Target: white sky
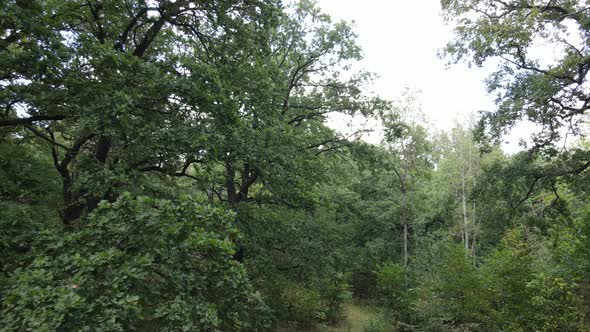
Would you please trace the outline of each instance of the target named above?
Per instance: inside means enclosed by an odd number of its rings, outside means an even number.
[[[429,119],[431,129],[451,130],[455,121],[465,122],[470,113],[480,110],[495,110],[493,96],[487,94],[484,79],[493,71],[494,67],[480,68],[475,67],[469,68],[464,64],[446,66],[447,61],[438,57],[437,53],[452,37],[452,27],[447,26],[440,15],[440,0],[318,0],[318,6],[335,21],[341,20],[354,21],[354,30],[358,35],[358,43],[364,51],[364,59],[360,65],[365,69],[378,74],[380,78],[376,80],[372,90],[385,99],[397,99],[405,87],[421,90],[421,102],[423,111]],[[518,138],[510,137],[511,147],[505,147],[506,151],[515,151]],[[332,126],[336,128],[342,128],[344,120],[331,118]],[[374,135],[367,140],[376,144],[379,140],[378,135]]]

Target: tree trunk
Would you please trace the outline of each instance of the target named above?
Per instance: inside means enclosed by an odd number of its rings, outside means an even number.
[[[72,179],[70,175],[70,172],[66,170],[66,171],[62,173],[63,193],[62,192],[64,207],[60,212],[60,216],[64,225],[65,229],[72,231],[76,228],[75,221],[79,219],[83,215],[84,205],[80,201],[80,193],[76,193],[72,192]]]
[[[473,214],[472,212],[473,218],[472,223],[474,230],[472,236],[473,237],[472,244],[472,253],[473,263],[475,266],[476,262],[476,238],[478,230],[478,228],[476,222],[476,204],[474,200],[473,205]]]
[[[469,241],[468,222],[466,200],[465,176],[466,175],[462,174],[462,206],[463,214],[464,240],[464,244],[466,252],[467,255],[469,251]]]
[[[408,226],[407,222],[404,221],[403,226],[403,256],[404,266],[407,266],[408,264]]]
[[[233,163],[228,155],[225,161],[226,172],[225,177],[226,175],[226,182],[227,198],[230,203],[233,204],[237,203],[239,199],[236,190],[236,186],[234,176],[235,176],[234,172]]]
[[[408,223],[406,219],[406,202],[407,200],[405,187],[405,183],[402,182],[402,200],[400,210],[400,220],[402,224],[403,228],[403,245],[402,254],[404,266],[408,266]],[[405,177],[400,179],[402,180],[406,178]]]
[[[476,265],[476,233],[473,234],[472,247],[472,254],[473,264]]]

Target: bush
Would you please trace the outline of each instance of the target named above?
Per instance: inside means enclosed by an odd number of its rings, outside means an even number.
[[[326,320],[331,324],[335,324],[345,319],[344,311],[342,305],[345,301],[351,299],[352,295],[350,291],[350,285],[346,282],[344,273],[339,273],[321,288],[321,299],[324,304],[325,302],[326,312]]]
[[[401,310],[407,306],[406,277],[406,271],[404,267],[399,264],[388,262],[380,265],[374,272],[376,276],[378,298],[381,303],[394,310],[398,309]]]
[[[424,331],[446,331],[463,330],[467,331],[476,330],[486,309],[486,300],[487,296],[476,268],[466,254],[463,247],[450,242],[442,241],[432,248],[434,255],[431,261],[432,266],[430,270],[424,272],[419,278],[419,286],[415,289],[416,297],[412,308],[416,315],[417,322]]]
[[[310,327],[314,324],[325,320],[327,308],[321,300],[319,291],[314,289],[310,289],[298,284],[293,283],[285,286],[281,295],[282,305],[281,315],[283,316],[281,320],[295,323],[301,327]]]
[[[267,325],[267,308],[251,286],[243,266],[232,259],[234,253],[233,240],[238,234],[232,224],[232,215],[224,210],[200,205],[187,198],[174,202],[143,197],[135,199],[124,193],[116,203],[102,203],[89,218],[80,231],[68,233],[50,232],[39,236],[39,243],[46,247],[29,266],[17,269],[9,280],[3,299],[0,323],[6,331],[51,331],[96,330],[119,331],[135,330],[180,331],[206,330],[213,331],[255,330]]]
[[[374,316],[366,323],[364,328],[364,332],[390,332],[395,331],[395,323],[392,318],[392,317],[383,312],[380,312]]]
[[[49,159],[31,149],[26,145],[7,144],[9,140],[0,131],[0,291],[5,287],[7,279],[16,268],[25,266],[31,263],[34,251],[33,244],[36,238],[36,234],[45,229],[59,229],[61,225],[56,209],[61,203],[59,197],[61,184],[52,164]]]
[[[310,326],[316,323],[336,323],[343,318],[342,303],[350,297],[349,276],[346,272],[348,261],[346,253],[343,249],[347,244],[340,225],[334,222],[327,213],[319,211],[314,214],[298,210],[264,205],[258,207],[251,205],[240,205],[238,209],[238,219],[245,235],[241,242],[243,263],[248,267],[250,274],[264,297],[264,301],[272,308],[276,324],[283,325],[289,322],[301,326]]]
[[[502,243],[489,257],[481,269],[481,273],[486,279],[487,287],[491,290],[489,298],[490,306],[490,318],[486,324],[491,328],[505,330],[566,331],[580,331],[585,329],[582,325],[584,320],[583,305],[580,297],[576,295],[578,286],[573,277],[576,273],[566,268],[560,260],[553,252],[560,249],[550,244],[534,230],[526,227],[519,227],[509,231],[504,238]],[[571,246],[565,241],[559,241],[558,246]]]

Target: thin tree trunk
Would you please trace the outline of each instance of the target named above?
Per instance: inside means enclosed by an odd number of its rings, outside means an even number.
[[[474,200],[473,205],[473,220],[472,222],[474,229],[472,236],[473,237],[472,244],[472,253],[473,263],[475,266],[476,262],[476,238],[478,230],[478,227],[476,227],[476,204]]]
[[[472,216],[473,237],[472,246],[472,254],[473,264],[476,265],[476,237],[479,230],[476,223],[476,202],[474,199],[473,203]],[[472,192],[475,192],[476,186],[476,171],[474,166],[472,149],[473,147],[473,142],[470,138],[469,145],[469,173],[471,174],[473,183]]]
[[[473,236],[472,245],[472,255],[473,263],[475,266],[476,262],[476,235],[474,232]]]
[[[404,221],[403,228],[403,254],[404,266],[407,266],[408,264],[408,224],[405,222]]]
[[[473,218],[474,236],[477,232],[478,234],[480,230],[479,224],[476,218],[476,202],[474,199],[473,206]],[[474,238],[473,249],[473,258],[474,266],[476,263],[476,245],[475,238]],[[475,192],[476,181],[475,175],[475,173],[473,176],[473,188]]]
[[[405,185],[402,185],[402,201],[400,215],[403,228],[403,251],[402,253],[404,266],[407,266],[408,264],[408,223],[406,219],[406,200],[407,200],[406,196]]]
[[[468,224],[467,211],[466,202],[465,181],[465,176],[463,173],[462,178],[462,202],[464,229],[464,244],[467,255],[469,251],[469,239]]]
[[[404,237],[404,265],[405,269],[404,270],[404,285],[405,291],[407,294],[408,288],[408,268],[407,270],[408,262],[408,224],[404,219],[404,225],[403,223],[404,231],[403,229]]]

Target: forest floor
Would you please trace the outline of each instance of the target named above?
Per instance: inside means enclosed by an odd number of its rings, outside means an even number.
[[[307,330],[288,329],[283,328],[278,331],[283,332],[361,332],[365,331],[365,326],[375,314],[371,308],[357,305],[352,303],[348,303],[344,305],[346,319],[337,326],[319,325],[314,328]]]

